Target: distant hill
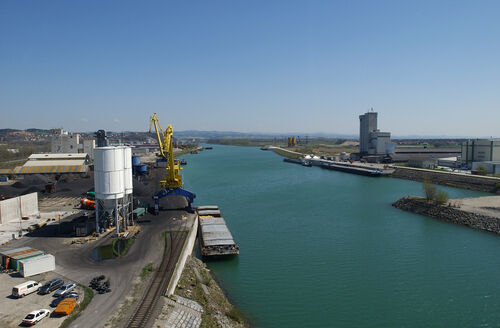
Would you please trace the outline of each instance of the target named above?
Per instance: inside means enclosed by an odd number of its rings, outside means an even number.
[[[12,132],[21,131],[23,130],[14,129],[10,129],[6,128],[8,129],[0,129],[0,134],[4,134]]]

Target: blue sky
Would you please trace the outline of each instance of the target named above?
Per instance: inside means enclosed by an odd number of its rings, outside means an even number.
[[[60,127],[76,131],[90,131],[100,129],[147,131],[149,114],[157,112],[163,125],[171,122],[176,130],[217,130],[251,132],[321,132],[345,134],[358,134],[359,115],[372,107],[379,112],[379,129],[399,135],[500,136],[500,1],[237,1],[37,1],[2,0],[0,4],[0,94],[1,128]]]

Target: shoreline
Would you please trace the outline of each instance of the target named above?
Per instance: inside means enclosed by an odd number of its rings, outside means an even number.
[[[405,167],[400,167],[391,165],[389,166],[395,170],[390,174],[384,175],[387,177],[402,179],[406,180],[422,182],[425,180],[429,180],[434,184],[446,186],[455,188],[472,190],[496,194],[500,193],[500,178],[487,176],[471,175],[461,173],[424,169]],[[295,159],[306,156],[306,154],[299,153],[278,147],[270,146],[265,149],[270,150],[282,157]]]
[[[398,200],[391,205],[398,209],[429,217],[435,218],[439,220],[465,226],[477,230],[489,232],[500,235],[500,196],[488,196],[486,197],[455,199],[449,200],[446,204],[442,205],[435,204],[434,202],[428,202],[425,198],[419,197],[405,197]],[[481,204],[481,206],[473,206],[469,205],[462,209],[463,200],[475,200],[477,204]],[[485,202],[481,202],[487,198],[491,198]]]

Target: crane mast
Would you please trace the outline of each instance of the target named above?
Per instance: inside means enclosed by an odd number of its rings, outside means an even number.
[[[181,168],[178,161],[175,161],[173,151],[173,129],[170,123],[164,133],[163,131],[158,118],[155,112],[151,117],[150,128],[150,133],[154,125],[160,150],[161,156],[167,160],[167,175],[164,180],[160,181],[163,187],[172,188],[183,188],[182,176],[180,173]]]

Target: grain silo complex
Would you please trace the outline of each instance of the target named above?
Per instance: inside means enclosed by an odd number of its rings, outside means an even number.
[[[94,177],[96,208],[96,231],[100,231],[114,225],[117,233],[126,229],[127,225],[131,224],[132,202],[132,161],[131,150],[129,147],[119,146],[116,147],[108,146],[94,148]]]

